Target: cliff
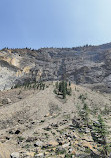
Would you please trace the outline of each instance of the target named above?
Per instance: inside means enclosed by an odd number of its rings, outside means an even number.
[[[17,84],[22,84],[27,80],[31,81],[35,80],[37,81],[41,79],[46,81],[49,80],[61,80],[64,76],[64,78],[73,82],[77,84],[80,84],[86,86],[106,92],[111,92],[111,43],[107,44],[106,44],[98,46],[88,46],[72,48],[44,48],[36,50],[32,50],[27,48],[23,49],[2,49],[0,52],[0,90],[6,89],[10,89],[12,87]]]

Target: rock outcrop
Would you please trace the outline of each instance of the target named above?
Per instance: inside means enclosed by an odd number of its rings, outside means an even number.
[[[43,48],[38,50],[24,49],[4,49],[0,51],[0,90],[6,89],[10,89],[12,87],[17,84],[22,84],[26,81],[31,81],[35,80],[37,81],[41,79],[46,81],[47,80],[61,80],[63,77],[77,84],[80,84],[101,90],[101,91],[110,92],[111,90],[111,43],[108,44],[99,46],[88,46],[73,48]]]

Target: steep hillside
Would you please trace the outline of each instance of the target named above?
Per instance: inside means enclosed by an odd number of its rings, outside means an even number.
[[[27,89],[23,87],[6,91],[0,92],[0,142],[2,143],[0,146],[4,146],[4,151],[0,148],[0,154],[2,150],[3,151],[1,158],[7,158],[3,154],[15,152],[20,154],[20,158],[24,158],[25,157],[30,158],[34,157],[34,154],[38,158],[39,156],[49,158],[58,157],[63,158],[67,157],[72,158],[86,158],[86,157],[90,158],[92,154],[99,158],[101,146],[94,141],[91,134],[93,122],[97,122],[98,115],[100,114],[104,120],[108,130],[107,139],[109,145],[111,142],[111,127],[110,123],[111,119],[111,94],[102,94],[83,87],[71,84],[72,91],[72,95],[65,98],[67,99],[62,99],[54,93],[55,86],[55,82],[45,82],[47,88],[43,90],[38,90],[31,87]],[[83,120],[82,122],[83,117],[81,113],[85,104],[89,107],[88,121],[90,126],[88,128]],[[2,101],[7,98],[9,98],[8,101],[10,102],[4,102]],[[10,148],[6,147],[10,145]]]
[[[106,92],[111,92],[111,43],[99,46],[88,46],[73,48],[43,48],[38,50],[24,49],[4,49],[0,51],[0,88],[1,90],[5,89],[9,89],[15,85],[18,84],[23,84],[24,81],[28,80],[30,81],[35,80],[37,81],[41,79],[46,81],[47,80],[60,80],[64,77],[73,82],[77,84],[80,84],[96,89]]]

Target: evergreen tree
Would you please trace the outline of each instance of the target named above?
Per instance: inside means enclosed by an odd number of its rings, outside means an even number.
[[[63,99],[67,98],[66,97],[66,95],[71,95],[71,87],[69,87],[69,86],[65,80],[62,81],[58,83],[57,81],[55,85],[56,87],[56,89],[54,91],[55,93],[59,95],[59,94],[63,96]]]
[[[85,102],[83,106],[84,116],[83,117],[85,118],[83,118],[86,124],[88,125],[89,119],[89,108],[87,104]]]
[[[69,86],[71,86],[71,82],[69,80]]]
[[[88,128],[89,126],[89,122],[90,118],[89,120],[89,114],[90,110],[87,104],[85,102],[83,106],[83,107],[79,112],[79,114],[81,118],[84,122],[84,126],[85,124]]]
[[[58,87],[59,92],[63,93],[62,92],[62,83],[60,81],[59,85],[59,89]]]
[[[62,87],[63,99],[67,98],[66,97],[67,88],[67,84],[64,80],[62,83]]]
[[[92,131],[93,140],[98,143],[101,144],[102,148],[101,153],[102,158],[107,158],[108,156],[108,148],[106,138],[107,131],[104,121],[100,115],[98,117],[98,122],[93,123],[93,133]]]

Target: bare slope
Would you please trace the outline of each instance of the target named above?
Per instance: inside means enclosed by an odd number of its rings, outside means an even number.
[[[28,155],[28,154],[33,156],[36,152],[41,153],[45,153],[47,157],[57,157],[55,156],[62,157],[59,155],[64,155],[69,152],[69,153],[78,156],[79,158],[81,154],[85,156],[89,153],[85,152],[86,148],[90,149],[97,154],[98,153],[96,143],[94,143],[90,134],[90,130],[86,127],[85,131],[81,132],[82,129],[71,126],[72,124],[72,119],[75,119],[76,122],[78,117],[80,119],[79,113],[85,102],[89,106],[90,110],[90,115],[89,120],[96,121],[99,113],[105,118],[105,122],[108,126],[108,129],[111,133],[111,127],[110,123],[111,117],[111,95],[101,94],[98,92],[92,91],[88,89],[72,84],[72,96],[67,96],[66,100],[60,99],[53,93],[54,87],[55,82],[53,83],[48,83],[49,87],[44,90],[36,90],[30,89],[32,90],[15,89],[7,91],[0,92],[1,99],[9,97],[12,101],[12,103],[4,105],[0,107],[0,141],[5,147],[8,143],[11,147],[15,151],[19,151],[20,155]],[[60,150],[61,145],[65,150],[62,154],[55,150]],[[42,145],[35,145],[34,144],[39,141],[41,141]],[[108,110],[108,114],[104,114],[106,107]],[[109,134],[108,138],[108,142],[111,142],[111,138]],[[84,102],[81,99],[81,95],[85,97]],[[12,150],[10,150],[10,153],[14,151]]]

